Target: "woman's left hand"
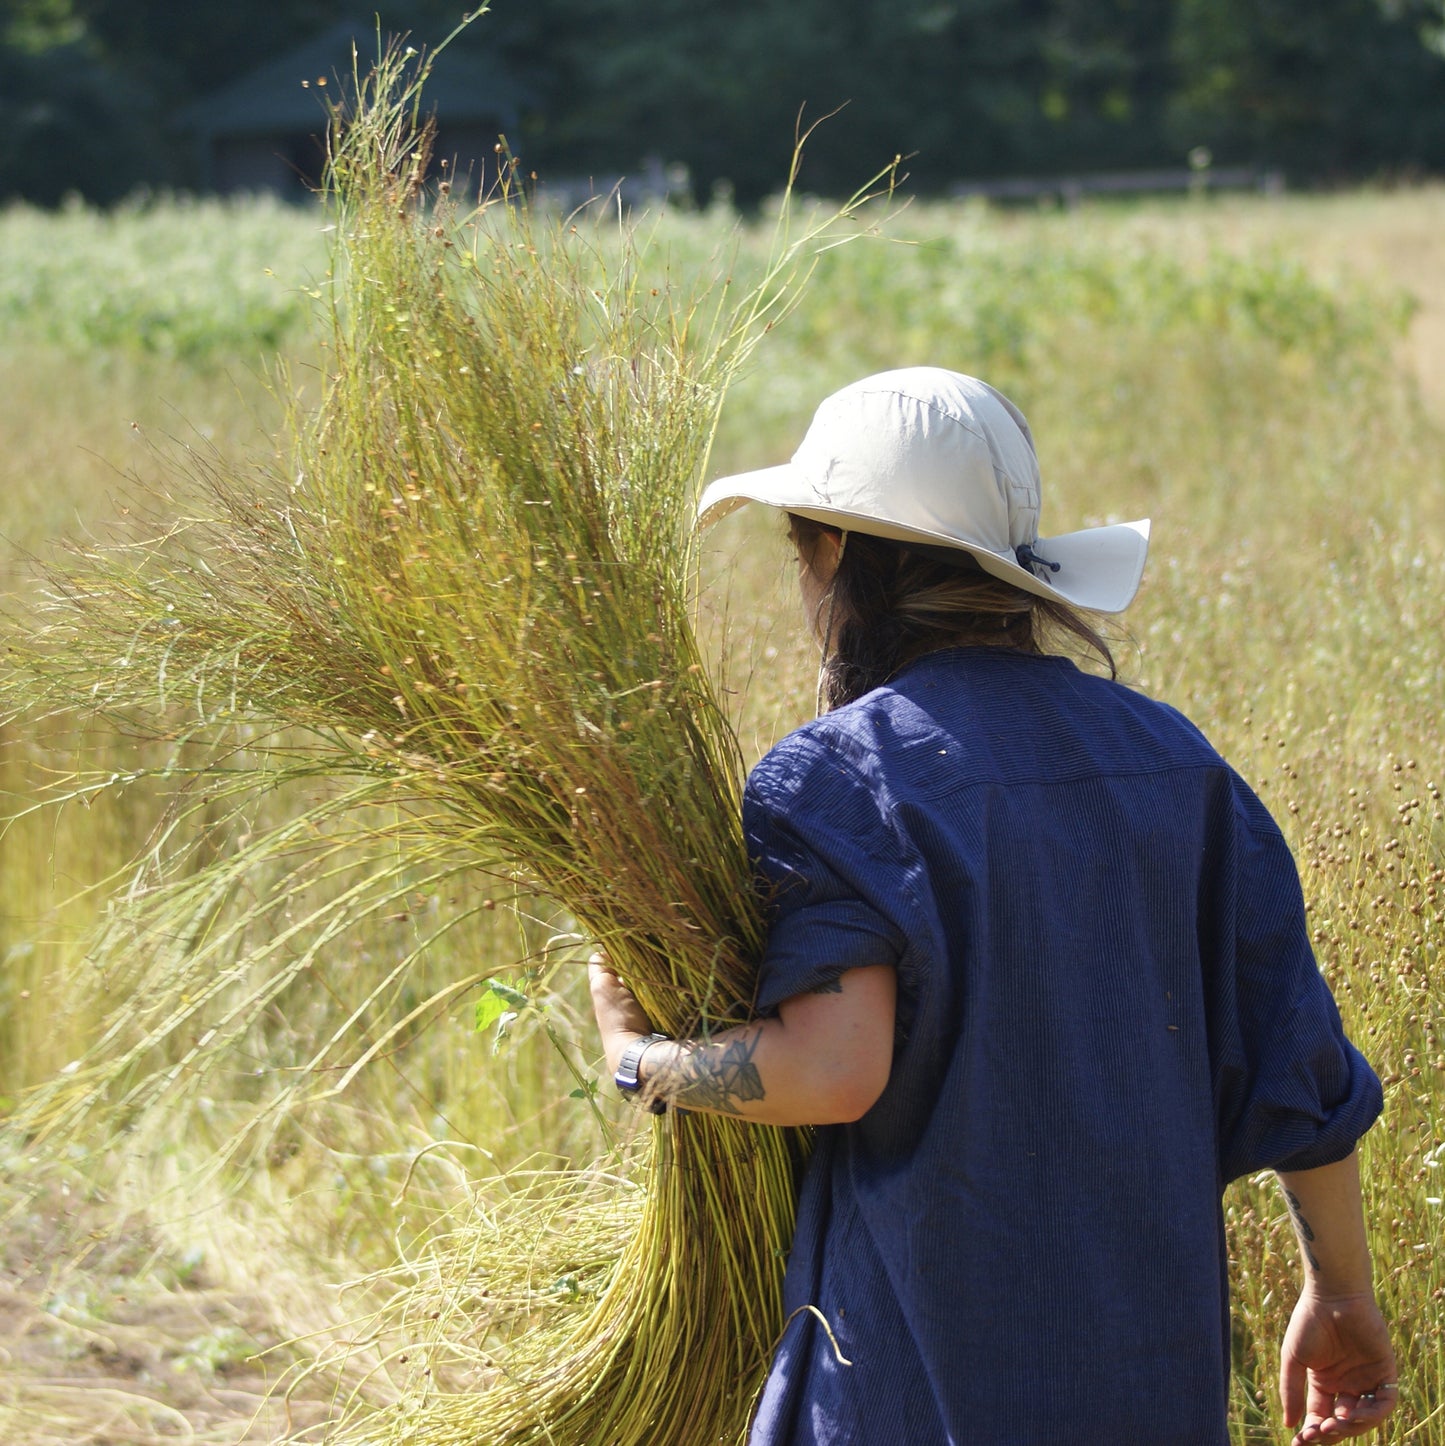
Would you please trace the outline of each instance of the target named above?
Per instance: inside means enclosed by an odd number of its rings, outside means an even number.
[[[652,1025],[641,1005],[608,964],[604,955],[596,953],[589,960],[589,980],[593,1005],[606,1056],[609,1074],[615,1074],[622,1054],[637,1038],[653,1032]]]

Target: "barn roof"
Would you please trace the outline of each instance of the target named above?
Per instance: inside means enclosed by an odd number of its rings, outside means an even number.
[[[326,103],[353,93],[353,56],[363,76],[377,52],[378,39],[376,27],[345,21],[187,107],[177,118],[181,126],[203,137],[259,135],[283,131],[306,131],[325,123]],[[528,94],[495,60],[454,45],[439,55],[424,90],[424,110],[451,124],[492,119],[510,127]]]

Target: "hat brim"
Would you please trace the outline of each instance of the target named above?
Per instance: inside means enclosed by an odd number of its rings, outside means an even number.
[[[1019,565],[1013,554],[1004,554],[949,534],[915,528],[844,509],[819,506],[793,466],[784,464],[719,479],[705,488],[698,505],[697,526],[704,530],[750,501],[783,510],[830,525],[894,540],[953,548],[970,554],[987,572],[1032,594],[1060,599],[1093,612],[1112,613],[1124,612],[1136,596],[1147,556],[1150,530],[1149,519],[1101,526],[1038,540],[1031,544],[1037,555],[1059,565],[1059,571],[1042,577]]]

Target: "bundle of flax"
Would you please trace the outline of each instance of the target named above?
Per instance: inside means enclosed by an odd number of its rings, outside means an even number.
[[[50,627],[33,649],[30,678],[55,705],[157,719],[175,735],[178,700],[188,711],[187,735],[234,740],[238,719],[292,741],[280,767],[231,751],[213,766],[230,791],[288,774],[345,780],[322,809],[402,803],[400,830],[559,904],[632,986],[660,1030],[691,1035],[747,1015],[762,930],[739,824],[740,752],[693,634],[692,505],[726,384],[759,335],[786,306],[824,232],[782,239],[768,273],[741,304],[709,302],[641,281],[637,242],[621,229],[540,222],[507,191],[469,212],[424,189],[428,140],[398,60],[386,60],[362,87],[356,116],[334,133],[329,197],[337,221],[328,374],[318,411],[296,418],[292,465],[270,486],[203,468],[213,508],[148,549],[90,550],[57,576]],[[474,1392],[424,1395],[364,1418],[357,1439],[441,1443],[712,1444],[739,1440],[781,1322],[781,1270],[793,1223],[793,1168],[803,1137],[704,1115],[654,1123],[636,1224],[592,1305],[515,1335]],[[201,871],[161,901],[201,917],[224,888]],[[192,1016],[179,1004],[125,1057],[133,1071]],[[101,1056],[71,1081],[69,1101],[115,1089],[115,1072]],[[206,955],[190,935],[187,968]],[[349,905],[330,904],[328,931]],[[68,1108],[50,1100],[49,1127]]]

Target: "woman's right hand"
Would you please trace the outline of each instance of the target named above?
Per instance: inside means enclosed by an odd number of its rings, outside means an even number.
[[[638,1038],[653,1033],[652,1025],[641,1005],[608,964],[603,954],[597,952],[589,958],[589,981],[593,1006],[602,1040],[609,1074],[615,1076],[623,1051]]]

